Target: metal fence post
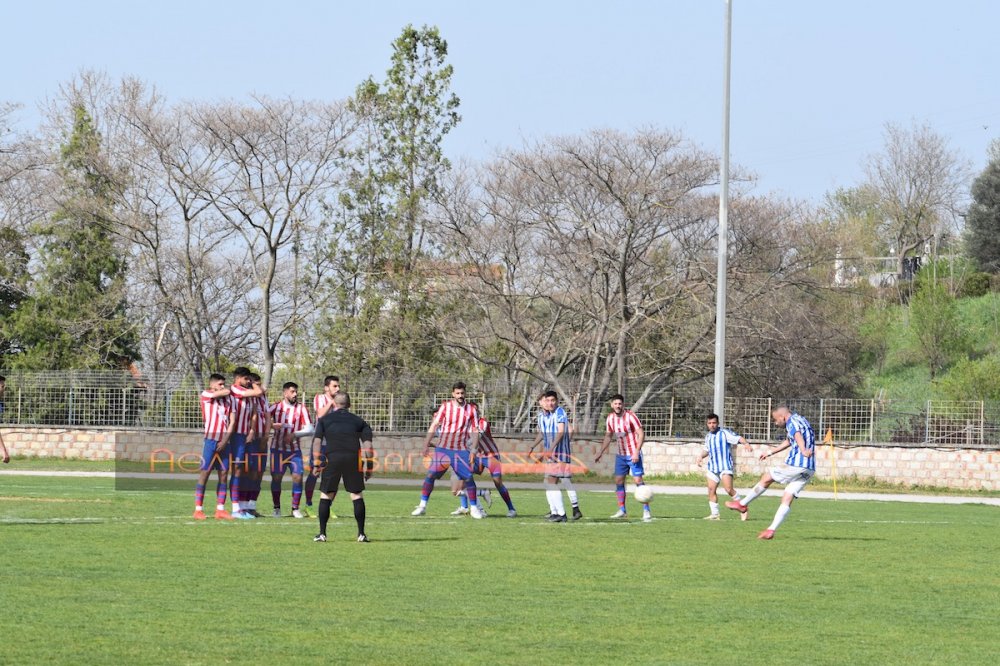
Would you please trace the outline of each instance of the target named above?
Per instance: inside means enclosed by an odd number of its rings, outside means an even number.
[[[394,430],[394,394],[390,392],[389,397],[389,417],[388,424],[390,432]]]
[[[873,398],[870,403],[870,417],[869,438],[869,442],[874,442],[874,436],[875,414],[875,401]]]
[[[820,407],[819,426],[820,424],[819,433],[820,437],[825,437],[826,428],[824,426],[824,399],[820,398]]]
[[[930,443],[930,422],[931,408],[932,400],[927,400],[925,407],[926,411],[925,418],[925,432],[924,443]]]
[[[74,401],[73,403],[74,390],[72,384],[69,388],[68,403],[68,420],[71,425],[75,423],[74,418],[73,409],[74,411]]]
[[[121,425],[123,426],[127,425],[127,388],[122,387],[122,392],[121,415]]]
[[[767,400],[768,404],[767,412],[765,417],[766,427],[766,438],[769,442],[771,439],[771,420],[770,416],[772,412],[772,398],[769,397]]]
[[[18,390],[17,405],[17,422],[19,426],[22,422],[22,390],[19,386]]]
[[[667,439],[671,438],[673,435],[673,429],[674,407],[674,396],[672,395],[671,397],[669,413],[668,424]]]
[[[984,433],[985,429],[984,414],[984,409],[985,401],[980,401],[979,426],[979,443],[981,446],[984,442]]]
[[[164,424],[164,428],[170,428],[171,420],[171,403],[172,389],[167,388],[165,392],[165,401]]]

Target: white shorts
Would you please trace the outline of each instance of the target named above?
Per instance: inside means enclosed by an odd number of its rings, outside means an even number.
[[[717,483],[721,482],[721,476],[728,476],[733,477],[734,475],[732,471],[727,469],[717,473],[707,470],[706,471],[706,478]]]
[[[790,493],[797,497],[802,490],[808,483],[814,475],[816,471],[810,469],[785,465],[770,469],[770,475],[775,482],[785,485],[785,492]]]
[[[545,476],[560,478],[568,478],[572,477],[572,471],[570,463],[560,462],[545,462],[544,472]]]

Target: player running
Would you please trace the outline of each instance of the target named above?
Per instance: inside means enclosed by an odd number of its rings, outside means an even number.
[[[273,503],[273,517],[281,517],[281,508],[282,480],[286,471],[290,471],[292,476],[292,517],[301,519],[306,517],[299,509],[303,488],[303,456],[299,440],[293,436],[294,432],[304,429],[311,424],[306,406],[298,402],[298,385],[293,382],[288,382],[283,385],[283,399],[270,406],[270,415],[273,431],[270,446],[271,491]]]
[[[573,510],[572,519],[577,520],[583,517],[579,506],[577,493],[572,483],[572,466],[571,443],[568,419],[565,410],[557,405],[558,394],[551,390],[544,393],[539,399],[540,411],[537,418],[538,434],[529,451],[529,455],[533,455],[535,449],[539,444],[543,444],[543,456],[546,460],[544,482],[546,494],[550,507],[550,513],[545,518],[551,522],[567,522],[567,516],[558,481],[565,487]]]
[[[747,440],[730,429],[721,428],[718,415],[711,413],[706,416],[707,433],[703,447],[695,462],[700,467],[707,457],[708,461],[706,472],[710,513],[704,520],[720,520],[717,490],[720,483],[734,502],[740,499],[733,485],[734,469],[731,446],[742,443],[750,453],[752,448]],[[741,515],[742,520],[748,519],[748,514],[745,510]]]
[[[641,450],[644,442],[644,433],[640,420],[631,410],[624,408],[624,398],[620,393],[610,397],[611,412],[606,419],[606,432],[602,446],[595,458],[595,462],[599,462],[609,446],[613,437],[617,443],[617,452],[615,457],[614,478],[619,510],[610,518],[615,519],[627,519],[625,483],[625,475],[630,472],[636,485],[644,485],[644,470]],[[647,522],[653,521],[649,504],[644,502],[642,521]]]
[[[473,465],[473,474],[479,475],[488,470],[497,490],[507,506],[507,517],[514,518],[517,514],[507,489],[503,482],[502,467],[499,449],[492,435],[490,422],[484,417],[480,416],[478,423],[478,428],[480,433],[478,454],[475,458]],[[456,493],[460,498],[460,508],[451,515],[463,515],[469,513],[469,501],[467,496],[464,492]],[[478,498],[490,505],[489,488],[481,490]],[[478,405],[474,402],[470,402],[472,406],[478,410]],[[477,503],[482,511],[481,502]]]
[[[785,485],[785,490],[779,507],[770,526],[759,534],[758,539],[772,540],[775,532],[789,513],[794,500],[815,474],[815,437],[813,429],[807,420],[797,413],[792,413],[787,406],[780,406],[772,410],[771,415],[776,426],[782,426],[786,428],[787,437],[783,442],[760,455],[761,461],[786,449],[790,449],[783,466],[778,466],[765,473],[747,496],[740,501],[728,501],[726,507],[743,513],[747,512],[747,505],[762,494],[774,482]]]
[[[225,386],[225,376],[215,373],[210,375],[208,388],[200,394],[200,402],[204,419],[204,443],[196,490],[195,510],[193,516],[197,520],[206,520],[203,506],[206,484],[213,469],[217,471],[218,476],[215,518],[221,520],[233,520],[232,515],[225,510],[229,464],[229,440],[233,431],[230,415],[232,404],[229,390]],[[4,452],[6,459],[6,448]]]
[[[453,386],[451,399],[441,404],[434,417],[425,437],[425,458],[431,454],[431,443],[440,427],[439,439],[429,463],[428,473],[424,481],[419,504],[411,513],[412,517],[425,515],[427,503],[436,482],[451,467],[464,483],[470,504],[470,516],[481,520],[484,516],[477,503],[477,489],[471,465],[479,446],[478,412],[473,404],[466,402],[466,385],[457,381]]]

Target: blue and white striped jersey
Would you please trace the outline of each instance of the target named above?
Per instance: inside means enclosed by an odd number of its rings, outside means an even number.
[[[793,412],[786,423],[786,432],[791,445],[785,464],[812,470],[816,470],[815,455],[807,457],[803,455],[794,437],[796,433],[801,433],[805,448],[815,452],[815,434],[810,424],[803,416]]]
[[[705,442],[703,448],[708,454],[707,470],[715,474],[719,474],[725,471],[733,472],[733,462],[730,446],[739,443],[740,436],[730,429],[721,428],[714,433],[706,433]]]
[[[570,453],[570,440],[568,419],[565,410],[561,407],[557,407],[553,412],[548,413],[541,409],[538,415],[538,428],[543,438],[543,446],[545,450],[553,450],[566,453]],[[557,442],[555,441],[558,428],[560,423],[564,424],[564,433],[561,439]]]

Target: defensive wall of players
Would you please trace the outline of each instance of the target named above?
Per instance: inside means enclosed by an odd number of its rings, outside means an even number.
[[[1000,451],[980,448],[938,448],[872,444],[843,446],[820,445],[817,455],[817,477],[822,479],[855,477],[890,483],[943,487],[960,490],[1000,490]],[[131,461],[152,472],[190,472],[196,469],[202,446],[200,433],[189,430],[160,430],[35,428],[23,427],[0,429],[12,456]],[[701,449],[701,439],[649,440],[643,448],[647,475],[701,473],[694,460]],[[390,472],[422,472],[423,435],[408,433],[377,433],[375,445],[378,455],[378,469]],[[542,472],[527,455],[532,437],[499,435],[495,437],[504,457],[505,473],[537,474]],[[612,456],[606,456],[600,464],[593,462],[601,438],[590,436],[576,436],[573,445],[579,474],[586,469],[606,475],[611,473]],[[734,449],[738,473],[758,474],[764,469],[755,457],[765,444],[759,443],[753,455]]]

